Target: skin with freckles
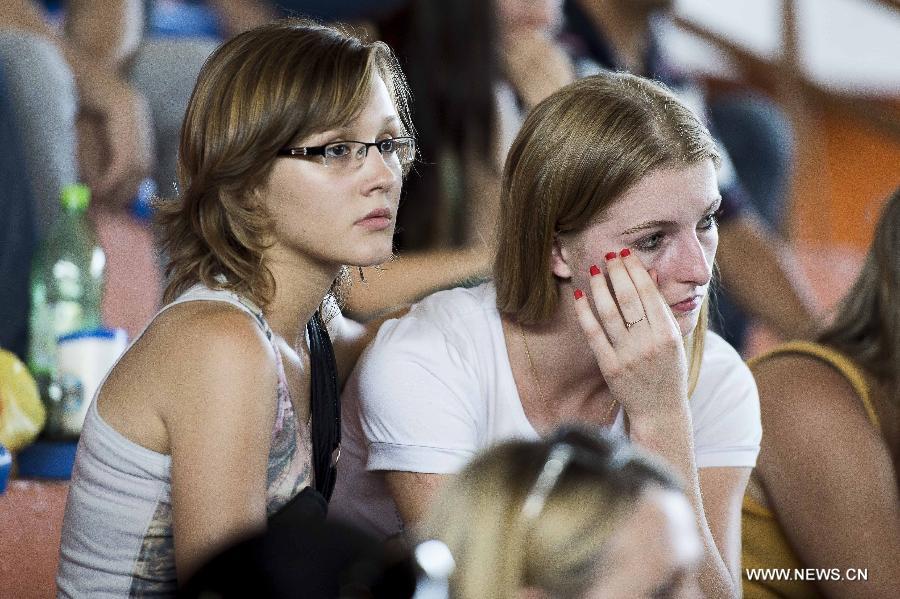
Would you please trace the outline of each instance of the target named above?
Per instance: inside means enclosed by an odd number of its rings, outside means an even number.
[[[569,278],[573,287],[584,290],[590,288],[590,267],[595,265],[608,274],[606,254],[628,248],[651,273],[662,297],[675,318],[682,336],[689,334],[696,325],[702,300],[708,293],[718,238],[715,214],[721,201],[716,182],[715,168],[710,160],[678,169],[662,169],[649,174],[612,205],[600,221],[568,239],[559,241],[564,262],[557,262],[555,272],[558,276]],[[641,314],[633,314],[631,320],[639,318]]]

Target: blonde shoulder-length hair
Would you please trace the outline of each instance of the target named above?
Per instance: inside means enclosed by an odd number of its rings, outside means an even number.
[[[507,441],[481,453],[444,486],[417,532],[422,539],[437,539],[448,545],[456,565],[450,580],[451,596],[457,599],[514,599],[524,587],[538,588],[560,599],[580,598],[611,557],[607,546],[646,491],[653,488],[682,492],[682,485],[665,466],[619,437],[597,428],[567,427],[540,441]],[[555,450],[562,447],[570,453],[552,487],[541,489],[536,483]],[[545,500],[536,512],[525,508],[539,494]]]
[[[710,159],[718,166],[720,159],[714,140],[699,118],[662,84],[626,73],[606,73],[578,80],[544,99],[527,117],[507,156],[502,184],[494,276],[499,310],[523,324],[536,324],[549,318],[559,303],[559,286],[550,268],[550,256],[556,236],[578,232],[596,220],[629,189],[654,170],[690,165]],[[708,302],[705,298],[689,349],[689,388],[693,389],[698,376],[708,318]]]
[[[164,252],[167,257],[165,301],[170,302],[196,282],[237,292],[265,309],[275,293],[275,280],[263,260],[272,222],[254,194],[268,181],[278,150],[309,135],[347,124],[361,112],[368,98],[373,77],[380,76],[386,84],[407,135],[414,134],[408,107],[409,91],[393,52],[382,42],[367,42],[346,31],[304,20],[282,20],[247,31],[227,41],[211,55],[200,72],[182,125],[178,162],[179,198],[157,202],[157,222]]]

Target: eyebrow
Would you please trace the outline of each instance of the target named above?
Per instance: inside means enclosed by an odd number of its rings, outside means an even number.
[[[332,130],[323,132],[322,134],[328,136],[339,136],[348,135],[351,129],[353,129],[358,119],[356,119],[345,125]],[[383,119],[380,128],[382,130],[395,123],[399,123],[399,119],[394,115],[389,115]]]
[[[659,220],[652,221],[648,221],[637,226],[628,229],[622,232],[621,235],[626,235],[650,229],[671,227],[676,225],[675,221]],[[721,196],[717,196],[707,207],[704,213],[705,216],[715,212],[721,204],[722,200]]]

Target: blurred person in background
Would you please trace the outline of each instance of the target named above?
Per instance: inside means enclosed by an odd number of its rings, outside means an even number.
[[[479,454],[440,491],[416,535],[446,542],[456,565],[450,580],[451,599],[581,598],[634,599],[699,597],[697,570],[702,551],[692,513],[681,486],[669,470],[623,440],[599,429],[565,428],[551,434],[546,440],[506,441]]]
[[[25,362],[28,345],[29,283],[30,264],[36,241],[32,191],[27,179],[22,176],[24,169],[24,153],[20,138],[19,123],[10,103],[4,65],[0,62],[0,188],[2,192],[0,203],[0,281],[4,281],[0,288],[0,347],[16,354]]]
[[[63,523],[58,580],[61,596],[173,594],[203,563],[227,545],[264,529],[268,518],[302,501],[322,510],[333,489],[340,440],[338,391],[366,340],[367,331],[333,313],[333,292],[346,266],[371,266],[391,257],[394,220],[403,178],[415,155],[405,82],[390,48],[380,43],[367,43],[339,30],[302,22],[279,22],[243,33],[218,48],[201,70],[185,116],[179,154],[179,197],[158,204],[158,224],[168,259],[166,305],[114,366],[91,403],[80,439]]]
[[[15,129],[22,148],[18,175],[30,189],[32,228],[39,243],[58,217],[62,187],[80,181],[91,187],[91,217],[107,259],[103,311],[105,324],[137,333],[158,307],[162,276],[151,234],[144,225],[146,206],[134,211],[140,183],[152,177],[163,196],[174,195],[178,132],[198,70],[215,45],[212,41],[151,39],[146,33],[143,0],[71,0],[57,4],[63,14],[47,12],[42,3],[29,0],[0,1],[0,60],[4,66],[9,107],[15,117]],[[22,252],[11,281],[21,282],[17,292],[27,294],[31,252]],[[28,322],[27,305],[3,305],[3,318],[23,324]],[[54,25],[57,18],[63,19],[60,28]]]
[[[146,40],[144,4],[141,0],[70,0],[64,4],[62,30],[54,29],[39,3],[28,0],[10,0],[0,5],[0,51],[7,69],[12,102],[20,121],[28,173],[38,205],[38,223],[42,231],[54,221],[61,187],[80,179],[91,187],[94,203],[114,208],[125,206],[135,197],[140,181],[153,174],[164,196],[174,195],[175,169],[179,129],[198,70],[215,44],[193,40]]]
[[[493,282],[435,293],[412,307],[405,317],[385,321],[343,390],[344,443],[333,512],[388,537],[419,521],[446,477],[462,468],[478,450],[510,438],[532,439],[570,422],[584,422],[622,432],[672,463],[684,480],[703,546],[700,585],[710,597],[737,596],[740,583],[740,504],[761,436],[755,383],[739,355],[718,336],[706,330],[708,294],[717,242],[716,215],[720,201],[715,172],[717,146],[698,118],[672,94],[651,81],[630,75],[608,73],[579,80],[552,94],[529,113],[510,151],[504,171]]]
[[[835,312],[834,320],[810,342],[789,342],[749,362],[759,388],[764,432],[757,469],[753,472],[743,504],[745,568],[838,569],[842,578],[811,580],[744,580],[744,596],[751,599],[777,597],[815,597],[894,598],[900,596],[897,560],[900,552],[900,309],[900,187],[884,207],[861,272]],[[851,568],[866,569],[867,580],[848,579],[846,573]]]
[[[723,211],[720,217],[720,246],[717,262],[721,278],[715,306],[721,317],[713,319],[714,326],[735,348],[744,349],[749,323],[747,314],[758,319],[784,338],[807,338],[813,333],[817,320],[809,289],[792,258],[790,249],[777,231],[784,230],[785,205],[791,166],[791,132],[785,117],[771,101],[758,94],[734,93],[706,100],[702,85],[677,71],[666,59],[659,36],[660,25],[673,8],[673,0],[565,0],[565,27],[561,38],[574,54],[580,74],[595,72],[597,68],[623,70],[662,81],[677,93],[705,118],[712,121],[714,135],[723,143],[731,166],[720,171],[720,184],[723,196]]]

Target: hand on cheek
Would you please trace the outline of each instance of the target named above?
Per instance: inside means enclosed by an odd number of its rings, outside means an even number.
[[[590,298],[586,298],[581,290],[574,291],[574,306],[578,319],[603,375],[612,392],[633,418],[647,412],[660,412],[686,399],[687,364],[678,326],[657,287],[658,277],[654,271],[648,271],[639,259],[626,249],[617,255],[611,251],[606,257],[607,279],[596,265],[590,268]]]

